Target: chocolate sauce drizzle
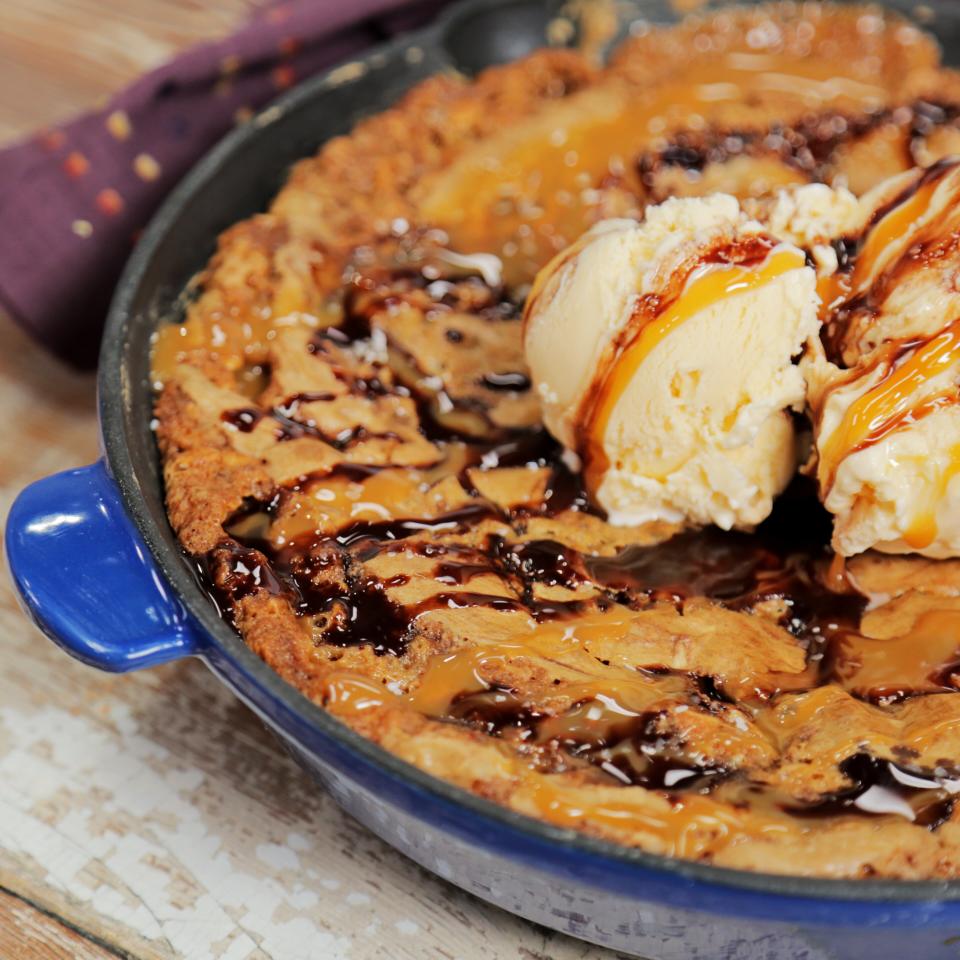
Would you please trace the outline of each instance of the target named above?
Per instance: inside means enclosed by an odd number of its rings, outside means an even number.
[[[821,665],[815,683],[832,682],[832,649],[837,639],[858,629],[866,601],[860,595],[828,585],[830,521],[807,480],[799,480],[779,499],[771,517],[751,535],[711,529],[684,533],[656,546],[631,545],[609,557],[585,553],[550,537],[527,539],[530,522],[570,512],[598,515],[585,493],[581,476],[571,471],[556,443],[541,429],[515,432],[495,442],[477,443],[442,428],[424,407],[421,422],[424,435],[441,444],[454,439],[470,451],[458,482],[473,499],[467,506],[437,516],[351,521],[332,534],[307,533],[276,549],[266,535],[291,491],[282,490],[268,502],[250,501],[224,525],[224,539],[202,560],[201,578],[225,616],[236,619],[248,598],[263,594],[284,599],[299,616],[311,619],[318,647],[366,647],[378,656],[403,658],[416,634],[418,617],[431,610],[477,607],[524,614],[543,624],[621,605],[638,611],[665,602],[682,611],[686,600],[703,597],[731,609],[749,612],[765,602],[778,601],[785,611],[783,624],[804,647],[809,661]],[[713,791],[737,780],[739,772],[696,758],[696,748],[662,732],[661,716],[655,709],[596,725],[576,723],[576,712],[589,709],[591,700],[574,703],[559,734],[549,732],[554,717],[503,685],[491,684],[482,690],[451,691],[449,703],[437,718],[524,745],[552,769],[586,763],[606,774],[611,783],[632,784],[672,793]],[[911,803],[917,823],[934,829],[952,814],[953,797],[931,772],[892,764],[866,754],[855,754],[840,765],[852,787],[806,807],[784,803],[784,810],[799,817],[873,813],[865,798],[876,787]],[[242,408],[224,413],[224,420],[241,432],[251,432],[265,418],[272,420],[278,441],[314,435],[344,451],[366,437],[359,428],[348,436],[327,437],[312,423],[299,419],[302,404],[331,397],[304,393],[270,409]],[[546,469],[548,482],[538,503],[508,510],[482,498],[471,480],[473,470],[512,466]],[[413,554],[433,561],[433,578],[443,589],[414,605],[401,605],[390,594],[409,580],[405,572],[385,581],[371,575],[368,563],[383,553]],[[369,290],[358,286],[348,297],[346,325],[319,331],[310,345],[320,354],[371,337]],[[690,706],[712,713],[732,708],[722,677],[688,675]],[[375,376],[360,378],[343,375],[351,391],[365,396],[412,395],[409,388]],[[342,464],[324,477],[302,479],[301,486],[342,478],[361,483],[376,474],[378,467]],[[482,374],[484,384],[491,390],[526,390],[530,382],[523,372]],[[544,600],[542,588],[578,589],[585,586],[593,589],[590,599]],[[510,596],[492,595],[474,586],[479,578],[493,575],[510,588]],[[456,538],[492,520],[499,531],[467,545]],[[663,162],[690,164],[699,162],[690,152],[668,156]],[[852,261],[857,251],[854,241],[843,241],[843,262]]]
[[[840,369],[846,369],[845,340],[855,318],[862,316],[875,317],[879,307],[893,286],[902,280],[907,272],[923,263],[932,242],[941,257],[944,252],[942,238],[934,237],[933,241],[921,237],[880,273],[866,289],[856,292],[846,301],[833,306],[821,330],[821,338],[827,358]],[[910,200],[921,190],[945,177],[957,166],[955,158],[947,157],[929,166],[904,189],[876,209],[862,231],[855,235],[836,239],[832,243],[838,259],[837,277],[852,276],[870,231],[889,214]],[[916,347],[916,342],[905,341],[902,346],[904,352]],[[958,243],[960,239],[953,237],[947,242]]]
[[[667,146],[658,152],[641,155],[637,163],[641,181],[648,188],[655,188],[657,171],[670,167],[699,173],[711,164],[724,164],[739,156],[756,157],[771,156],[796,169],[812,180],[828,182],[839,149],[886,126],[896,126],[903,130],[907,168],[920,164],[920,149],[925,139],[938,127],[955,126],[960,120],[960,105],[919,100],[906,105],[853,115],[837,112],[818,113],[792,125],[776,124],[761,130],[724,130],[715,128],[704,131],[680,131]]]
[[[313,394],[298,394],[267,410],[251,407],[224,411],[221,419],[242,433],[252,432],[261,421],[268,417],[274,424],[273,436],[279,443],[306,437],[317,438],[340,452],[348,450],[360,443],[370,440],[400,440],[399,434],[389,431],[373,432],[361,425],[343,429],[335,433],[322,430],[315,421],[297,419],[302,404],[317,401],[330,401],[336,398],[334,394],[317,393]],[[364,381],[357,386],[356,392],[370,396],[382,395],[381,384]]]
[[[269,518],[278,509],[282,496],[268,505],[252,503],[228,524],[234,538],[213,552],[214,568],[228,571],[213,583],[225,610],[259,589],[286,598],[300,615],[326,619],[320,642],[332,646],[367,646],[377,655],[403,656],[415,632],[417,618],[430,609],[477,607],[525,613],[540,622],[577,617],[584,612],[618,603],[641,609],[659,601],[681,604],[685,598],[706,597],[733,609],[748,610],[771,598],[784,601],[789,609],[786,626],[807,645],[811,656],[822,656],[833,638],[857,627],[865,599],[854,593],[835,593],[823,585],[829,522],[806,481],[800,481],[783,497],[772,517],[752,535],[711,530],[685,533],[657,546],[631,546],[608,558],[584,554],[553,539],[515,541],[493,534],[482,547],[422,537],[432,531],[464,530],[490,518],[517,526],[530,514],[505,512],[482,500],[437,518],[353,522],[328,538],[308,535],[273,551],[262,537],[238,533],[259,512]],[[656,733],[656,714],[628,717],[592,736],[574,725],[566,735],[545,742],[538,731],[546,717],[507,689],[495,687],[451,696],[450,706],[441,719],[466,724],[493,735],[559,750],[562,755],[597,766],[617,781],[673,791],[709,791],[736,772],[690,762],[681,746]],[[389,589],[407,578],[385,582],[366,575],[363,564],[383,552],[406,551],[434,560],[434,579],[446,588],[415,606],[402,607],[390,598]],[[535,598],[537,585],[573,588],[590,583],[602,590],[599,600],[547,602]],[[708,707],[731,703],[715,677],[691,677],[694,700]],[[488,573],[516,586],[516,599],[461,589]],[[502,455],[508,463],[544,443],[531,437],[526,447],[517,443]],[[372,474],[371,468],[338,467],[358,481]],[[576,496],[560,501],[556,514],[576,507]],[[556,449],[553,468],[565,475]]]
[[[822,798],[817,803],[808,806],[788,805],[784,808],[794,816],[820,818],[852,813],[879,814],[895,812],[905,816],[907,805],[913,810],[912,819],[916,824],[935,830],[950,818],[956,801],[955,790],[960,784],[955,778],[930,776],[927,772],[912,770],[907,766],[878,758],[866,753],[856,753],[840,763],[838,768],[851,783],[850,787]]]

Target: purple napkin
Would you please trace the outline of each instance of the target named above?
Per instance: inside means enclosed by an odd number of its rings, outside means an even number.
[[[103,321],[117,277],[140,231],[162,199],[197,159],[230,128],[288,87],[376,42],[429,20],[443,0],[323,0],[293,0],[266,8],[238,32],[227,39],[194,47],[125,89],[103,108],[0,152],[0,305],[50,350],[76,366],[95,364]]]

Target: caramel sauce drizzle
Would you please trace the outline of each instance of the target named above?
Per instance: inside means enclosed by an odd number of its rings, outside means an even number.
[[[385,686],[361,674],[345,671],[333,671],[325,680],[323,695],[323,702],[327,709],[340,716],[355,717],[368,711],[380,709],[392,703],[400,705],[401,699]]]
[[[772,709],[763,706],[753,712],[754,721],[780,751],[799,730],[812,727],[835,701],[835,692],[833,687],[826,685],[816,686],[806,692],[795,694]]]
[[[875,445],[893,433],[913,425],[928,416],[957,403],[960,393],[954,384],[930,396],[929,382],[960,361],[960,320],[955,320],[939,333],[920,341],[891,341],[883,344],[830,388],[821,404],[821,414],[830,395],[882,369],[879,380],[850,404],[839,423],[819,449],[818,477],[825,497],[833,486],[839,467],[846,457]],[[957,161],[948,157],[925,170],[905,190],[877,210],[848,263],[834,276],[821,278],[818,287],[822,301],[822,314],[828,325],[843,324],[842,314],[851,307],[870,306],[874,291],[924,234],[937,226],[931,219],[934,198],[946,179],[957,172]],[[953,477],[960,471],[960,449],[949,450],[946,464],[936,472],[924,507],[913,516],[902,536],[907,545],[919,551],[930,546],[938,535],[936,512]]]
[[[834,652],[836,677],[841,684],[856,695],[875,701],[891,702],[916,693],[946,692],[955,689],[951,678],[960,673],[960,612],[953,610],[932,610],[923,613],[905,635],[875,640],[856,633],[846,634],[837,641]]]
[[[931,203],[943,180],[955,167],[950,161],[941,161],[928,169],[898,196],[875,212],[862,237],[853,243],[855,248],[847,264],[836,273],[818,277],[818,292],[821,302],[821,317],[826,321],[840,308],[861,298],[883,272],[884,268],[897,261],[912,245],[931,212]]]
[[[333,475],[320,482],[309,483],[288,495],[284,511],[271,526],[270,539],[273,546],[279,548],[322,530],[338,531],[350,525],[394,520],[405,503],[423,501],[420,491],[425,481],[424,474],[415,469],[376,471],[365,477]],[[421,518],[426,520],[430,518],[421,506]]]
[[[221,323],[214,322],[210,324],[194,323],[166,324],[157,331],[153,345],[151,357],[151,371],[154,382],[164,383],[171,377],[184,357],[194,350],[207,350],[216,345],[219,350],[233,358],[232,365],[235,370],[240,370],[253,344],[265,343],[268,335],[274,327],[274,317],[259,316],[251,319],[250,323],[241,325],[226,319]]]
[[[628,166],[637,155],[671,131],[687,127],[693,114],[708,124],[730,103],[740,103],[754,95],[778,97],[784,109],[823,110],[831,106],[855,112],[874,109],[889,96],[884,87],[836,74],[839,64],[818,57],[743,51],[696,59],[685,66],[683,77],[642,91],[614,82],[580,91],[544,109],[519,129],[511,129],[467,153],[431,181],[420,204],[425,219],[444,228],[456,249],[494,251],[504,260],[505,276],[513,283],[531,278],[544,263],[578,237],[597,216],[589,189],[608,175],[634,177]]]
[[[179,365],[193,352],[202,351],[216,356],[224,368],[235,374],[237,390],[253,397],[263,388],[262,365],[279,328],[286,326],[303,326],[314,329],[339,320],[335,307],[331,304],[321,316],[297,312],[287,314],[275,308],[245,311],[243,317],[214,315],[181,323],[171,323],[161,326],[155,335],[151,356],[151,376],[155,383],[165,383],[173,377]]]
[[[935,168],[935,175],[922,178],[919,186],[908,188],[915,191],[912,195],[895,203],[892,209],[885,213],[867,233],[862,247],[855,261],[851,286],[855,292],[860,292],[880,270],[910,246],[917,231],[931,211],[931,202],[941,183],[943,176],[950,167]]]
[[[893,430],[917,421],[956,399],[953,391],[932,397],[922,395],[930,378],[938,375],[960,360],[960,320],[956,320],[938,334],[920,343],[893,343],[882,347],[876,364],[887,366],[879,381],[850,404],[840,422],[820,448],[820,463],[818,471],[823,491],[830,491],[839,465],[846,456],[875,444]]]
[[[527,801],[541,818],[561,827],[578,828],[596,824],[624,837],[641,835],[654,838],[658,847],[665,855],[696,859],[714,855],[736,839],[746,837],[773,841],[791,832],[798,833],[800,828],[785,816],[776,817],[722,803],[710,797],[686,794],[669,805],[655,804],[642,795],[623,790],[616,796],[598,800],[587,790],[566,786],[542,775],[526,776],[518,801]]]
[[[431,661],[416,688],[408,697],[408,701],[413,708],[428,716],[438,717],[447,714],[455,697],[489,689],[489,685],[482,675],[489,666],[509,661],[530,651],[521,643],[508,644],[492,644],[476,647],[470,646],[451,654],[435,656]]]
[[[691,318],[731,297],[758,289],[773,282],[791,271],[805,267],[804,254],[792,249],[775,250],[759,265],[702,263],[690,271],[680,293],[663,307],[657,299],[650,301],[641,299],[627,328],[597,381],[597,387],[591,394],[580,453],[584,461],[588,487],[595,492],[609,466],[605,442],[612,417],[625,392],[643,364],[660,343]]]
[[[955,444],[948,450],[947,463],[936,471],[932,489],[927,496],[927,506],[913,516],[908,527],[904,532],[903,537],[906,543],[915,549],[924,549],[933,543],[939,532],[936,516],[937,510],[944,498],[951,482],[960,472],[960,444]],[[952,402],[957,402],[954,397]]]

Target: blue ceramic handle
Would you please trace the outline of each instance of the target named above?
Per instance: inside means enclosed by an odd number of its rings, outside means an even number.
[[[174,596],[124,510],[117,487],[101,461],[90,466],[57,474],[32,484],[19,495],[9,514],[5,536],[8,565],[26,611],[43,632],[74,657],[100,669],[119,672],[150,666],[199,652],[198,634],[179,600]]]

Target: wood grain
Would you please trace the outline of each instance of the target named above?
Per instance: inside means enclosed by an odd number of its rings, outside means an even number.
[[[102,674],[69,660],[24,620],[4,576],[0,580],[0,890],[0,959],[17,960],[132,958],[136,960],[556,960],[598,960],[612,955],[501,913],[425,873],[352,821],[297,768],[250,712],[233,698],[200,663],[189,661],[123,678]],[[188,42],[227,31],[253,4],[247,0],[1,0],[0,5],[0,137],[15,137],[85,107]],[[0,516],[5,516],[16,492],[33,479],[91,461],[97,454],[94,380],[62,368],[0,315],[0,406],[5,416],[0,441]]]
[[[0,956],[7,960],[113,960],[119,955],[107,950],[90,939],[30,905],[23,900],[0,889]]]
[[[198,0],[4,0],[0,5],[0,144],[36,128],[55,123],[97,103],[147,69],[155,67],[189,44],[226,35],[263,0],[217,0],[211,4]]]

